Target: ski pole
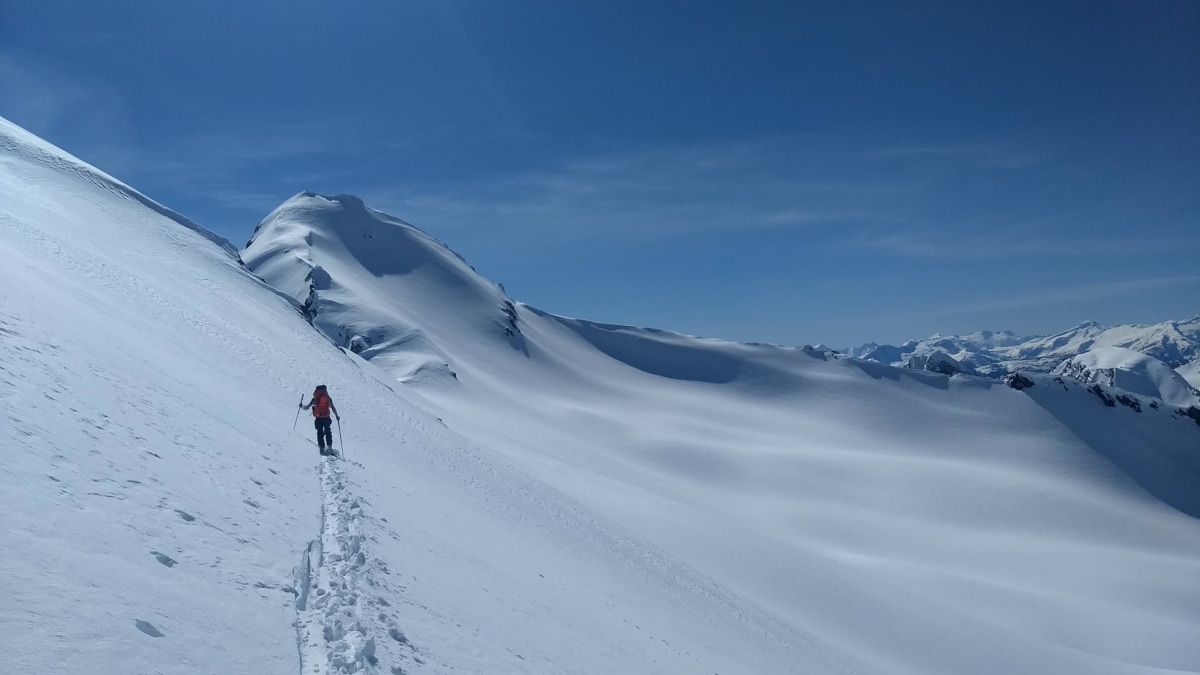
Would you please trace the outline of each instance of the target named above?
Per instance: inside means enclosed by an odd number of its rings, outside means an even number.
[[[337,423],[339,435],[339,445],[341,449],[342,458],[345,459],[344,443],[342,439],[342,434],[340,426],[340,416],[335,419],[337,419]]]
[[[293,427],[293,431],[295,431],[298,421],[299,413],[303,406],[303,400],[304,396],[302,393],[300,400],[300,404],[298,407]]]

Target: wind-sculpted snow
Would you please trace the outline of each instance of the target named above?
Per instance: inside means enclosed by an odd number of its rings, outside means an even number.
[[[684,336],[641,331],[625,326],[616,326],[556,317],[559,321],[607,356],[646,373],[673,379],[721,384],[733,382],[741,374],[744,362],[726,355],[722,349],[705,349],[703,343]]]
[[[93,181],[74,164],[38,159],[21,146],[0,152],[0,356],[0,396],[13,445],[0,469],[6,521],[0,532],[0,654],[6,673],[762,673],[1139,673],[1200,671],[1200,523],[1172,496],[1198,493],[1188,464],[1200,427],[1172,411],[1109,406],[1085,388],[1043,378],[1021,392],[990,380],[894,368],[811,350],[731,343],[553,317],[512,301],[436,241],[349,198],[297,197],[260,226],[249,256],[271,289],[208,237]],[[298,420],[297,398],[326,383],[341,413],[344,463],[318,459],[307,412]]]
[[[232,257],[237,257],[237,248],[227,240],[211,232],[185,217],[152,200],[126,184],[76,158],[0,117],[0,157],[9,162],[21,161],[43,166],[60,175],[66,175],[88,186],[123,200],[133,201],[162,216],[166,219],[193,231],[217,245]],[[6,187],[13,192],[5,194],[6,199],[20,196],[45,199],[45,195],[31,194],[30,186],[10,183]]]

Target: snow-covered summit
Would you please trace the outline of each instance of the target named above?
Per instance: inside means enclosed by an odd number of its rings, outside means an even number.
[[[553,315],[512,300],[500,286],[485,279],[446,245],[410,224],[371,208],[355,196],[323,196],[306,191],[285,202],[259,224],[241,257],[249,269],[294,301],[311,323],[336,344],[360,355],[404,383],[454,383],[464,372],[506,391],[513,385],[557,378],[573,387],[595,385],[597,374],[614,365],[628,372],[683,381],[732,383],[760,391],[776,391],[793,385],[795,365],[811,359],[798,349],[762,344],[741,344],[698,338],[663,330],[605,324]]]
[[[360,198],[347,195],[328,197],[304,191],[282,204],[259,224],[241,256],[249,269],[298,303],[311,323],[339,345],[354,351],[402,381],[452,377],[455,341],[444,339],[448,335],[478,334],[510,349],[521,349],[512,302],[499,287],[486,281],[447,246],[405,222],[366,206]]]

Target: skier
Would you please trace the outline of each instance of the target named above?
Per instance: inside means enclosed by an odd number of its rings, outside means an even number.
[[[308,404],[302,404],[301,408],[305,410],[312,409],[316,428],[318,445],[321,455],[335,455],[332,445],[332,421],[330,417],[330,411],[340,421],[340,417],[327,391],[326,386],[322,384],[316,387]]]

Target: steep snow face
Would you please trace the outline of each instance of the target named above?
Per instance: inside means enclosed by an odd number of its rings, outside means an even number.
[[[313,324],[334,342],[362,356],[401,381],[453,378],[453,361],[464,356],[453,351],[462,341],[448,338],[464,333],[479,335],[508,350],[523,348],[515,323],[515,307],[499,287],[484,281],[459,257],[441,243],[400,220],[366,207],[356,196],[327,197],[303,192],[280,206],[258,225],[242,256],[249,269],[297,302]],[[440,318],[436,323],[422,319],[432,315]]]
[[[520,338],[519,346],[493,326],[498,296],[458,303],[457,288],[497,289],[465,266],[453,267],[464,278],[423,281],[410,274],[329,276],[346,285],[344,297],[372,298],[384,304],[356,306],[352,312],[380,323],[398,312],[454,370],[458,380],[416,379],[402,389],[429,412],[482,447],[498,449],[525,472],[562,491],[781,621],[798,635],[857,659],[850,669],[887,672],[1153,672],[1155,668],[1200,669],[1200,648],[1192,639],[1200,619],[1179,608],[1200,604],[1197,489],[1200,484],[1199,427],[1168,410],[1110,408],[1080,385],[1062,387],[1047,376],[1022,393],[991,381],[896,368],[810,349],[734,344],[662,331],[559,317],[516,302],[510,327]],[[330,260],[317,238],[284,248],[310,260]],[[244,255],[265,279],[274,278],[249,249]],[[801,658],[780,672],[818,671]],[[977,338],[1003,344],[1010,337],[980,334]],[[420,303],[421,312],[408,312],[402,303]],[[331,231],[330,224],[312,223],[312,231]],[[442,255],[438,246],[427,246],[425,255]]]
[[[870,343],[860,348],[849,350],[850,354],[892,365],[900,365],[913,356],[928,356],[935,351],[943,351],[980,374],[994,376],[1020,371],[1049,372],[1066,359],[1100,347],[1123,347],[1149,355],[1175,368],[1200,356],[1200,315],[1184,321],[1172,321],[1151,325],[1127,325],[1103,327],[1093,322],[1086,322],[1067,331],[1048,336],[1020,337],[1006,331],[995,333],[984,331],[963,336],[934,336],[925,340],[911,341],[900,347]]]
[[[1117,347],[1102,347],[1068,359],[1052,372],[1056,375],[1068,375],[1084,383],[1100,383],[1140,395],[1156,398],[1172,405],[1187,407],[1198,403],[1196,393],[1181,375],[1159,360],[1134,350]]]

